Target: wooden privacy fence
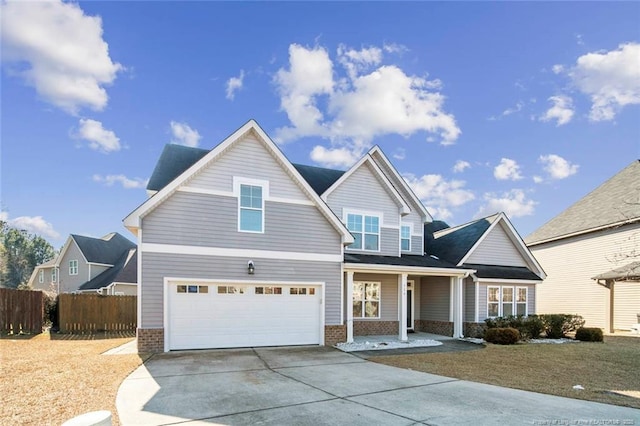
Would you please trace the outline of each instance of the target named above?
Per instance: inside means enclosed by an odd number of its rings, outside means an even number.
[[[137,319],[137,296],[104,296],[95,294],[60,294],[59,299],[59,326],[61,332],[86,332],[109,331],[135,331]]]
[[[0,332],[10,332],[17,333],[21,332],[30,333],[41,333],[43,325],[43,295],[41,291],[34,291],[0,288]]]

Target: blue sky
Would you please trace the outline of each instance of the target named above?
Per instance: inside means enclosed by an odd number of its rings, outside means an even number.
[[[256,119],[292,162],[344,169],[374,145],[379,145],[419,195],[434,217],[455,225],[502,209],[524,237],[640,156],[640,2],[363,3],[62,2],[2,2],[1,159],[1,217],[13,225],[42,235],[59,249],[69,232],[99,237],[114,230],[133,238],[122,226],[122,219],[146,198],[144,187],[165,144],[173,142],[210,149],[251,118]]]

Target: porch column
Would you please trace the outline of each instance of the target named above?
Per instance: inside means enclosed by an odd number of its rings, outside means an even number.
[[[346,310],[347,339],[347,343],[353,343],[354,339],[353,338],[353,291],[354,283],[353,285],[354,272],[350,271],[347,271]]]
[[[398,302],[399,330],[399,340],[404,342],[407,341],[407,284],[408,274],[398,274]]]
[[[453,318],[453,337],[459,338],[463,337],[463,298],[462,285],[463,281],[461,277],[451,277],[450,281],[452,301],[452,309],[449,316]]]

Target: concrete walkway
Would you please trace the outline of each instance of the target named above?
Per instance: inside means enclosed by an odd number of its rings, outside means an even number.
[[[205,424],[240,425],[266,424],[271,425],[370,425],[374,424],[403,425],[426,424],[432,425],[471,424],[491,425],[518,424],[640,424],[640,410],[558,397],[469,382],[372,363],[355,356],[331,348],[313,347],[264,348],[229,350],[187,351],[156,355],[132,373],[120,386],[116,402],[121,425]]]

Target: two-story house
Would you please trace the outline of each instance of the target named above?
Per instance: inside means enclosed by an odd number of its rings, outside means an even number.
[[[166,145],[149,182],[150,197],[124,219],[124,225],[138,237],[138,347],[140,351],[310,344],[328,345],[353,340],[353,335],[396,334],[403,341],[411,330],[422,330],[460,337],[487,316],[535,312],[533,286],[545,275],[503,214],[450,229],[431,229],[432,217],[380,149],[376,146],[347,171],[292,164],[253,119],[211,150]],[[463,240],[449,260],[433,241],[443,241],[444,248],[450,239]]]
[[[137,294],[137,270],[136,245],[115,231],[100,238],[96,238],[72,234],[68,237],[62,249],[56,258],[37,266],[30,277],[29,284],[31,289],[50,291],[60,293],[84,292],[105,294]]]

